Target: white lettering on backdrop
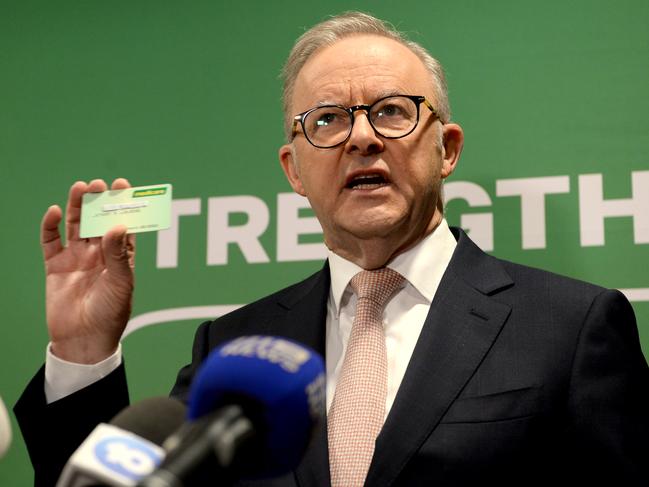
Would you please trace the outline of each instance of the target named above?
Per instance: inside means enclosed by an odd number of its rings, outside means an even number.
[[[207,265],[228,265],[230,253],[236,246],[247,263],[266,263],[272,261],[260,239],[268,229],[271,220],[269,206],[256,195],[208,197],[207,212]],[[604,198],[605,188],[602,174],[586,174],[578,176],[579,227],[581,247],[605,246],[604,224],[606,219],[623,217],[632,219],[634,244],[649,244],[649,171],[635,171],[630,173],[631,185],[631,196],[626,198]],[[495,180],[496,197],[518,197],[520,201],[521,248],[526,249],[547,249],[546,233],[547,223],[546,205],[549,199],[556,195],[569,193],[571,188],[570,176],[556,176]],[[293,193],[279,193],[277,197],[276,226],[277,234],[275,262],[324,260],[327,251],[321,239],[321,227],[310,209],[307,199]],[[494,251],[494,213],[488,210],[493,206],[493,200],[486,189],[474,182],[452,181],[444,185],[446,203],[459,198],[480,212],[460,215],[460,225],[484,251]],[[180,250],[180,231],[184,218],[201,215],[201,198],[175,199],[172,203],[172,227],[158,233],[156,262],[157,268],[177,268]],[[165,309],[142,314],[129,321],[125,336],[140,327],[162,322],[190,319],[210,319],[237,308],[238,304]],[[632,301],[649,301],[649,288],[620,289]],[[309,236],[309,242],[300,241],[302,236]]]

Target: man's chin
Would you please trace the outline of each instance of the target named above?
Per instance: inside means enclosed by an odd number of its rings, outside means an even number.
[[[401,233],[399,222],[391,219],[390,220],[382,219],[358,219],[353,222],[348,222],[347,225],[341,225],[345,232],[356,238],[364,240],[386,238]]]

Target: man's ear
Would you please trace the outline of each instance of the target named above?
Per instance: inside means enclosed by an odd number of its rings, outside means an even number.
[[[297,166],[297,161],[294,155],[294,147],[290,144],[286,144],[279,148],[279,160],[286,177],[293,190],[302,196],[307,196],[302,184]]]
[[[444,148],[443,155],[443,162],[441,170],[441,177],[444,179],[452,174],[459,160],[461,152],[463,147],[464,137],[462,128],[458,125],[453,123],[443,124],[443,144]]]

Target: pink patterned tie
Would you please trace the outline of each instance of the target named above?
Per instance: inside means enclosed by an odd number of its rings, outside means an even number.
[[[404,281],[403,276],[387,267],[376,270],[360,272],[353,277],[350,283],[358,298],[356,312],[341,371],[328,417],[328,439],[331,481],[332,487],[363,487],[375,448],[375,441],[384,422],[387,387],[387,362],[385,338],[382,317],[385,305]]]

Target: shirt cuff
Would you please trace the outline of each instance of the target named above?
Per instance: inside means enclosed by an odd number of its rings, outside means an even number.
[[[47,405],[86,387],[108,375],[122,364],[122,359],[121,342],[113,354],[97,364],[79,364],[67,361],[57,357],[51,352],[51,343],[48,343],[46,351],[45,374],[45,380],[44,389]]]

